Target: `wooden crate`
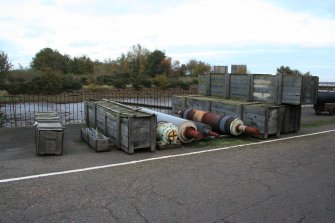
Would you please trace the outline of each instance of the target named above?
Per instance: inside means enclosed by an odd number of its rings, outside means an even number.
[[[190,108],[198,110],[206,111],[210,111],[210,97],[200,96],[187,96],[186,99],[186,108]]]
[[[64,127],[59,123],[38,123],[36,127],[35,135],[36,149],[36,154],[41,155],[62,155],[63,151],[63,145]]]
[[[301,105],[282,105],[280,106],[282,118],[281,119],[281,133],[285,134],[286,133],[294,133],[299,131],[300,130],[301,114]]]
[[[223,74],[211,74],[211,78],[210,93],[211,96],[227,97],[228,92],[226,86],[226,80],[225,80],[227,75]]]
[[[90,127],[88,128],[82,128],[81,131],[81,137],[83,141],[84,141],[93,149],[97,152],[109,151],[109,147],[108,138],[101,133]]]
[[[243,120],[243,110],[245,105],[256,104],[258,104],[258,102],[251,102],[236,100],[227,99],[217,98],[211,98],[210,101],[211,102],[211,106],[210,111],[216,113],[222,114],[239,118],[242,120]]]
[[[252,127],[258,128],[260,132],[260,138],[267,138],[271,135],[274,135],[278,137],[280,136],[281,126],[281,117],[280,108],[279,106],[263,104],[252,104],[250,105],[244,105],[243,113],[243,117],[242,121],[243,121],[245,125]]]
[[[105,124],[106,120],[104,119],[106,119],[105,115],[106,109],[98,104],[97,103],[96,110],[96,126],[97,130],[98,130],[104,134],[106,134],[106,122]]]
[[[182,110],[186,108],[186,97],[184,96],[172,96],[171,100],[172,102],[172,113],[175,114],[177,112]]]
[[[150,148],[151,152],[156,150],[156,117],[154,114],[150,114],[143,112],[137,110],[137,109],[114,102],[110,101],[98,101],[97,105],[105,109],[105,120],[104,118],[105,132],[102,133],[107,136],[114,145],[128,153],[134,153],[134,150],[144,148]]]
[[[95,128],[96,126],[96,103],[91,101],[85,101],[84,103],[85,121],[87,126]]]
[[[282,90],[281,103],[284,104],[298,105],[307,104],[314,104],[316,103],[318,87],[318,77],[314,76],[298,76],[286,75],[282,75]]]
[[[247,72],[247,66],[245,65],[231,65],[231,73],[234,74],[246,74]]]
[[[241,74],[230,74],[230,79],[228,84],[228,82],[225,84],[229,86],[229,96],[230,98],[246,100],[251,100],[252,98],[252,77],[251,75]]]
[[[197,93],[201,95],[206,95],[206,96],[210,95],[211,82],[211,78],[210,74],[201,74],[203,75],[198,75],[198,84]]]
[[[277,104],[275,105],[281,104],[281,89],[280,87],[281,81],[280,77],[276,75],[264,74],[253,74],[252,77],[253,88],[252,91],[252,100],[264,103],[273,104]]]

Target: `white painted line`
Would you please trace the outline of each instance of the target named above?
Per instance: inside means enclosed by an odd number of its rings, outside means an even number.
[[[180,154],[163,156],[145,159],[125,162],[99,166],[85,168],[79,169],[75,169],[66,171],[54,172],[42,174],[26,176],[22,177],[3,179],[0,180],[0,183],[5,183],[24,180],[51,176],[67,174],[87,171],[108,168],[122,166],[130,165],[158,160],[168,159],[177,157],[181,157],[195,155],[205,153],[214,152],[218,151],[244,147],[264,144],[292,139],[305,137],[323,134],[333,132],[335,132],[335,129],[330,130],[313,133],[303,135],[299,135],[290,137],[276,139],[263,141],[259,142],[244,144],[231,146],[205,150]]]

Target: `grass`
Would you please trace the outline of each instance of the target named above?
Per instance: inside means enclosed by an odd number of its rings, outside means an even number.
[[[190,146],[193,147],[199,148],[200,147],[209,147],[214,148],[231,146],[236,145],[246,144],[249,143],[257,142],[260,140],[255,138],[247,136],[241,136],[237,137],[228,137],[215,139],[211,139],[203,140],[191,143]],[[189,144],[185,145],[188,146]]]
[[[321,127],[326,125],[333,124],[335,123],[335,119],[330,119],[332,120],[323,120],[315,121],[310,123],[302,124],[301,127],[306,128],[312,128]]]

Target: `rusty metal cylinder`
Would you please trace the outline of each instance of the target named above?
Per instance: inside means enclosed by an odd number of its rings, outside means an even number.
[[[193,139],[199,140],[205,137],[204,136],[201,132],[197,132],[197,128],[194,122],[178,117],[159,112],[145,108],[140,108],[140,111],[146,112],[148,113],[155,114],[157,118],[157,123],[162,122],[168,122],[172,123],[177,126],[178,130],[178,137],[181,143],[189,143],[193,141],[195,140]]]
[[[257,136],[259,134],[259,130],[256,128],[249,127],[245,126],[243,122],[238,118],[230,116],[225,116],[221,114],[214,113],[202,111],[200,110],[190,109],[186,109],[184,110],[179,112],[179,115],[184,118],[204,123],[210,125],[213,129],[213,131],[236,136],[240,135],[244,132],[248,134]]]
[[[196,126],[198,131],[202,133],[206,136],[212,136],[217,138],[220,137],[220,134],[219,134],[215,132],[214,133],[212,129],[209,125],[196,121],[193,122],[197,125]]]

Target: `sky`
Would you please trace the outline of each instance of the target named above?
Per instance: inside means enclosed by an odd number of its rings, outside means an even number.
[[[119,57],[123,53],[127,53],[133,45],[139,45],[152,51],[157,49],[164,51],[167,56],[186,64],[191,59],[200,60],[214,66],[237,64],[246,64],[250,73],[258,73],[275,74],[278,67],[285,66],[318,76],[320,81],[335,81],[335,0],[329,0],[178,0],[30,0],[1,0],[0,21],[0,51],[4,51],[8,56],[10,62],[17,68],[19,64],[25,67],[29,66],[34,56],[42,49],[48,47],[73,57],[85,55],[94,60],[102,61]]]

